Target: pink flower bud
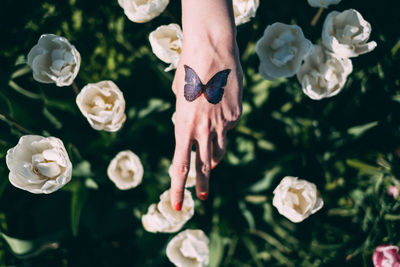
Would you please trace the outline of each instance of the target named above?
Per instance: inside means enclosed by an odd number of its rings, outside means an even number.
[[[398,186],[393,185],[389,187],[387,191],[388,194],[392,196],[393,196],[394,199],[397,199],[399,195],[400,191],[400,187]]]
[[[381,245],[377,247],[376,248],[372,256],[374,267],[400,267],[400,256],[398,253],[399,249],[397,246],[391,245]]]

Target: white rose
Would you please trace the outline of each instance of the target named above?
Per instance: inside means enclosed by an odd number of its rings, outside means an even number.
[[[245,23],[249,21],[253,17],[255,17],[257,9],[259,5],[259,0],[233,0],[233,7],[235,22],[236,25],[240,25]]]
[[[165,62],[171,65],[164,70],[169,71],[177,67],[182,47],[182,31],[179,25],[172,23],[173,24],[159,26],[157,29],[150,33],[149,38],[153,53],[161,60]]]
[[[348,76],[352,71],[352,63],[350,59],[346,58],[340,58],[328,51],[322,45],[315,45],[313,51],[305,60],[297,74],[297,77],[302,86],[303,92],[312,99],[317,100],[334,96],[340,92],[344,85]]]
[[[44,83],[54,83],[58,86],[68,86],[72,84],[79,71],[81,60],[80,54],[73,45],[71,45],[67,39],[53,34],[43,34],[39,39],[38,43],[31,49],[27,57],[28,65],[33,69],[33,77],[36,81]]]
[[[304,180],[299,179],[295,177],[288,176],[283,179],[274,191],[273,205],[278,209],[278,212],[293,222],[297,223],[302,221],[312,214],[321,209],[323,205],[323,201],[318,192],[315,184],[309,182]]]
[[[372,51],[377,45],[375,41],[368,42],[371,31],[371,27],[369,23],[365,21],[359,12],[353,9],[349,9],[342,12],[333,11],[327,16],[323,26],[322,37],[323,44],[329,49],[341,57],[354,57]]]
[[[125,110],[125,100],[121,91],[112,81],[102,81],[97,83],[90,83],[85,86],[78,95],[76,99],[76,102],[81,112],[85,116],[92,127],[97,130],[103,130],[111,132],[119,131],[126,119]]]
[[[175,265],[179,267],[203,267],[208,266],[209,262],[209,240],[202,230],[191,230],[189,229],[181,232],[177,235],[168,243],[166,251],[167,256],[171,262]]]
[[[196,184],[197,171],[196,170],[196,152],[194,151],[191,152],[190,161],[190,166],[185,186],[186,188],[195,186]],[[172,164],[169,169],[169,174],[172,179]]]
[[[168,4],[170,0],[118,0],[119,5],[123,8],[126,16],[132,21],[138,23],[142,23],[147,22],[151,20],[159,15],[164,11]]]
[[[66,150],[61,140],[55,137],[45,137],[34,135],[26,135],[21,137],[17,145],[7,151],[6,163],[10,171],[9,178],[11,184],[18,188],[37,194],[43,193],[48,194],[57,190],[63,186],[71,180],[72,172],[72,165],[70,161]]]
[[[313,7],[324,8],[328,8],[329,5],[332,5],[337,4],[341,2],[341,0],[308,0],[308,3]]]
[[[156,204],[152,204],[148,209],[147,213],[142,216],[142,223],[145,230],[153,233],[160,232],[169,233],[179,231],[184,225],[194,214],[194,202],[190,191],[185,190],[184,195],[184,200],[183,205],[181,211],[177,211],[172,208],[170,200],[170,190],[166,190],[160,197],[160,201]]]
[[[108,166],[107,173],[109,177],[115,184],[119,189],[124,190],[130,189],[135,187],[139,185],[142,181],[143,173],[143,167],[140,160],[138,156],[131,151],[127,150],[118,153]]]
[[[267,27],[262,38],[256,43],[256,52],[260,60],[259,73],[266,79],[270,80],[282,77],[290,77],[297,73],[303,60],[311,51],[312,47],[312,43],[304,37],[303,33],[300,27],[296,25],[289,25],[277,22]]]

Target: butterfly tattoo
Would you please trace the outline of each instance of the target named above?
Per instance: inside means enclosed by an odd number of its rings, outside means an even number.
[[[208,102],[212,104],[216,104],[220,102],[222,98],[224,91],[224,86],[226,86],[228,76],[231,70],[227,69],[220,71],[213,76],[206,84],[203,84],[198,76],[193,69],[186,65],[184,65],[185,71],[185,81],[186,83],[184,87],[184,96],[187,101],[192,102],[203,93]]]

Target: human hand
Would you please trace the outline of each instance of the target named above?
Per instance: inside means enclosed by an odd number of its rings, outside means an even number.
[[[226,143],[226,132],[234,126],[241,115],[242,103],[242,74],[234,32],[224,31],[219,32],[214,30],[203,34],[184,34],[184,39],[182,51],[172,87],[176,97],[175,139],[176,143],[172,169],[171,192],[171,203],[176,210],[181,209],[185,184],[190,164],[190,155],[192,144],[196,145],[196,168],[197,172],[196,187],[197,196],[204,201],[209,195],[209,178],[210,172],[220,161],[225,153]],[[204,96],[200,96],[191,102],[187,101],[184,96],[185,74],[184,64],[195,70],[202,83],[206,84],[220,70],[230,69],[223,96],[220,102],[216,104],[210,104]]]

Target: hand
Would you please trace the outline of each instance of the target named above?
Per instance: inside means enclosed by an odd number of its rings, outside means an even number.
[[[182,206],[185,184],[190,164],[190,154],[193,143],[196,147],[196,168],[197,172],[196,187],[197,196],[204,201],[209,195],[209,178],[210,172],[221,160],[226,150],[226,132],[234,126],[241,115],[242,103],[242,71],[239,60],[237,44],[233,35],[224,36],[220,34],[206,34],[199,36],[184,34],[184,41],[180,61],[178,65],[172,87],[176,97],[175,139],[176,143],[173,161],[171,187],[171,204],[178,211]],[[185,71],[183,65],[187,65],[194,69],[204,85],[218,72],[225,69],[231,69],[224,91],[224,94],[221,101],[215,105],[208,102],[204,96],[200,96],[192,102],[188,102],[184,97]]]

